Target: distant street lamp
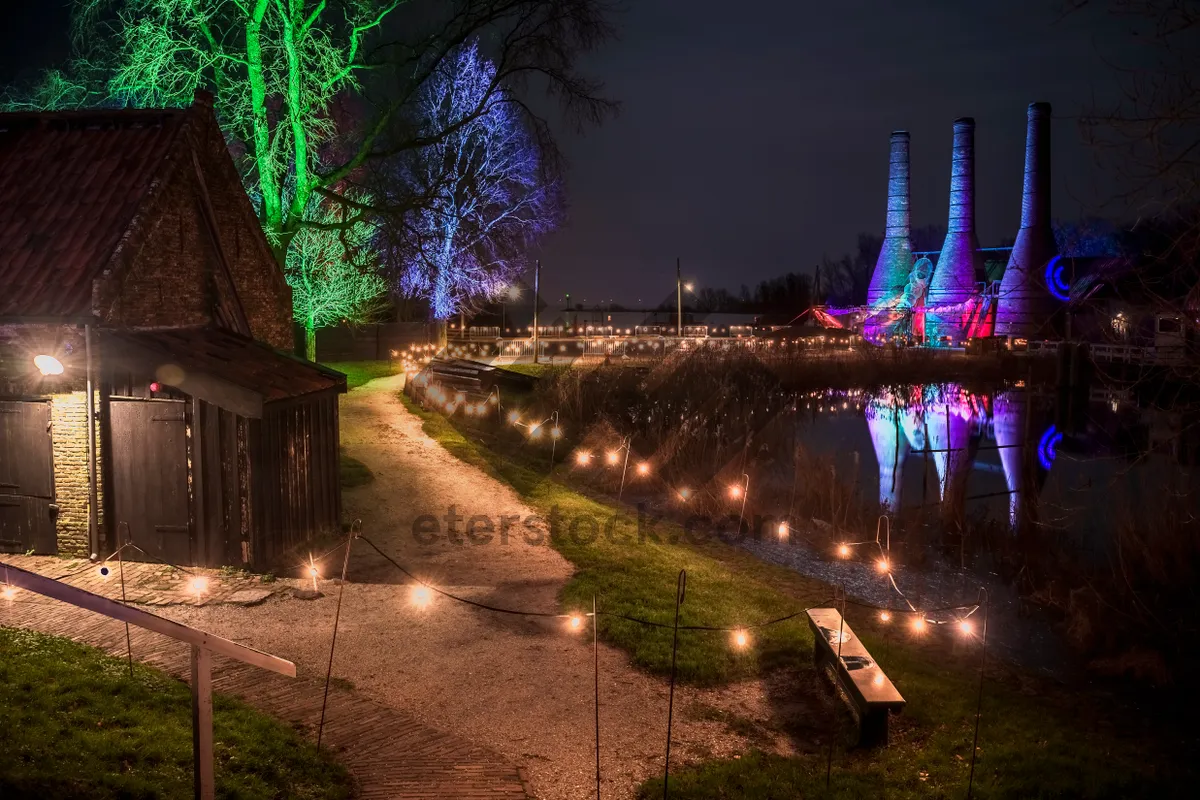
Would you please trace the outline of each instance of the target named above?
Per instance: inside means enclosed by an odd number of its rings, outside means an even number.
[[[681,277],[681,271],[680,260],[677,256],[677,277],[677,336],[682,339],[682,292],[685,290],[691,293],[694,289],[693,282],[683,283]]]

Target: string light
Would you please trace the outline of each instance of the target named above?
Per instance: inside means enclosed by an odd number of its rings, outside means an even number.
[[[886,623],[890,621],[891,617],[890,613],[885,610],[881,611],[879,617],[881,622]]]
[[[510,411],[508,418],[509,423],[517,426],[520,422],[520,417],[518,411]]]
[[[608,451],[606,454],[606,459],[608,464],[613,465],[618,464],[620,459],[618,451]]]
[[[733,632],[732,637],[733,642],[736,648],[743,649],[747,647],[749,642],[749,636],[745,630],[738,629]]]
[[[552,438],[556,439],[560,439],[562,435],[562,429],[556,426],[551,429],[551,434]]]
[[[650,470],[649,464],[645,462],[638,463],[637,470],[638,474],[644,476],[649,474]]]
[[[743,490],[741,486],[736,484],[730,486],[728,490],[730,495],[733,499],[737,499],[741,497]]]
[[[689,500],[691,495],[691,490],[685,487],[677,491],[679,496],[685,502]]]
[[[427,608],[431,603],[433,599],[433,592],[429,587],[417,584],[412,588],[410,596],[411,601],[417,608]]]
[[[912,626],[915,633],[923,633],[926,626],[926,622],[923,616],[917,616],[913,621]]]
[[[846,544],[839,544],[838,551],[838,555],[843,558],[848,558],[850,555],[850,547]]]
[[[16,588],[10,585],[6,585],[0,593],[4,600],[10,600],[14,599],[16,592]]]
[[[969,620],[964,619],[959,622],[960,631],[963,635],[970,636],[973,632],[973,626]]]
[[[529,432],[530,439],[536,439],[540,438],[542,431],[541,425],[539,424],[532,427]]]
[[[569,626],[573,631],[577,631],[581,629],[583,625],[583,620],[581,616],[576,613],[569,618]]]
[[[788,524],[785,520],[784,522],[780,522],[777,529],[778,535],[781,538],[786,538],[789,533],[789,528]]]
[[[591,454],[585,451],[580,451],[576,453],[576,463],[581,466],[587,466],[589,463],[591,458]]]
[[[198,595],[205,593],[208,589],[208,578],[201,576],[196,576],[191,579],[190,583],[190,587],[193,592]]]
[[[883,573],[888,572],[890,567],[889,563],[886,558],[882,558],[878,560],[876,565],[878,570]]]

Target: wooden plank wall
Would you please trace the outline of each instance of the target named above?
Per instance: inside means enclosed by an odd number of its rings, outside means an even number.
[[[263,420],[251,421],[249,437],[257,442],[257,457],[252,463],[253,505],[255,515],[254,562],[260,568],[276,562],[284,552],[324,533],[335,533],[340,530],[341,516],[337,392],[330,391],[265,406]]]

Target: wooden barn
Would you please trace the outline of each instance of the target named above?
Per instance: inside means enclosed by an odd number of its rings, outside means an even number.
[[[103,557],[128,542],[127,556],[184,565],[272,567],[286,551],[319,535],[341,530],[337,398],[346,388],[344,375],[293,357],[290,290],[255,217],[206,96],[187,109],[0,114],[0,552],[60,553]]]

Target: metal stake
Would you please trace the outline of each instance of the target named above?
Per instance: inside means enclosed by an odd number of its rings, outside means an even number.
[[[967,795],[968,800],[972,797],[974,775],[978,743],[985,672],[986,652],[986,639],[988,618],[990,609],[990,600],[986,588],[982,587],[980,589],[984,597],[984,616],[981,634],[981,652],[979,689],[977,701],[977,709]]]
[[[352,527],[347,540],[338,598],[335,614],[335,619],[326,676],[320,721],[318,731],[317,747],[320,748],[323,734],[323,728],[325,719],[336,641],[340,620],[340,613],[347,573],[352,541],[357,535],[357,527],[361,524],[361,520],[356,520]]]
[[[123,571],[123,558],[122,551],[126,545],[123,541],[118,547],[117,552],[119,567],[119,574],[122,596],[122,604],[127,606],[125,581]],[[127,643],[127,647],[128,667],[130,679],[133,678],[131,639],[129,624],[126,620],[124,624]],[[128,526],[127,522],[121,522],[118,526],[118,531],[124,526],[125,534],[125,538],[128,539]]]
[[[667,737],[664,771],[664,800],[668,799],[669,763],[671,740],[671,732],[673,717],[673,697],[675,685],[680,607],[684,601],[686,588],[686,570],[681,570],[677,582],[677,599],[674,628],[669,697]]]
[[[598,621],[596,596],[593,594],[593,633],[594,667],[595,715],[596,749],[596,794],[597,800],[601,799],[601,772],[600,749],[600,734],[599,685],[598,674],[599,666],[598,643]]]
[[[624,447],[625,451],[624,463],[622,473],[618,497],[618,503],[622,499],[627,469],[631,437],[627,436],[622,446]]]

